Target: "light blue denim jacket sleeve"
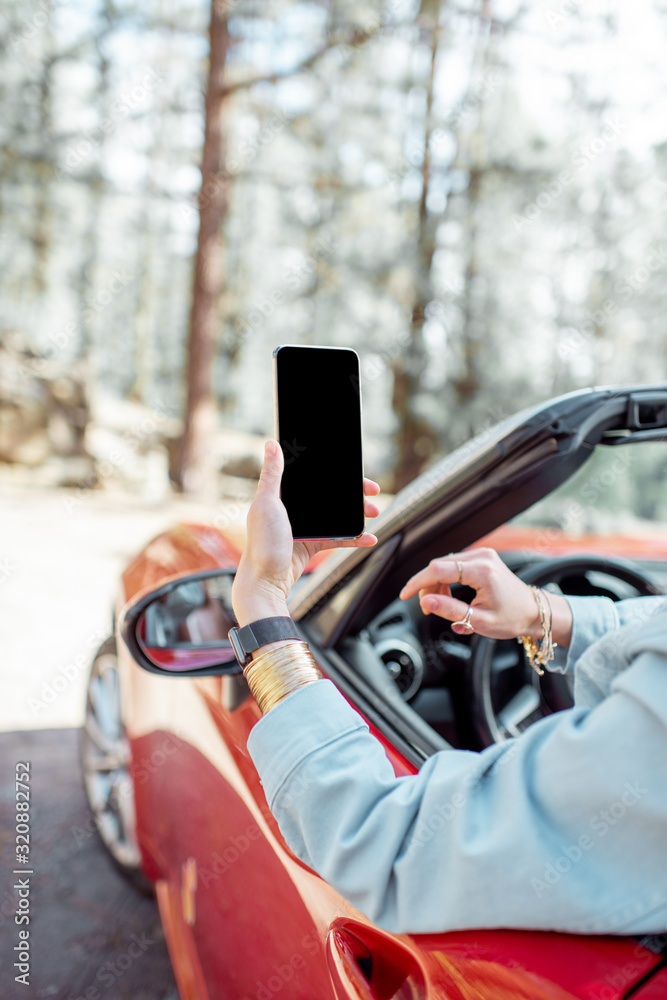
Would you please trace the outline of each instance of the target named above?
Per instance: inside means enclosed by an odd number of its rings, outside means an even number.
[[[428,758],[417,775],[396,777],[383,749],[360,716],[328,680],[317,681],[295,692],[258,721],[247,746],[261,777],[268,802],[292,851],[377,924],[396,933],[434,932],[475,927],[525,927],[585,933],[646,933],[667,931],[667,602],[661,598],[641,598],[614,603],[605,598],[569,598],[575,621],[570,649],[560,651],[554,668],[575,673],[575,707],[542,720],[515,739],[480,751],[443,750]]]

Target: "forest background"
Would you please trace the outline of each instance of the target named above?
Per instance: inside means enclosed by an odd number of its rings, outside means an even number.
[[[593,384],[654,380],[664,370],[667,183],[667,6],[660,0],[624,4],[607,0],[325,1],[133,0],[11,0],[3,6],[0,145],[0,460],[39,471],[34,480],[90,488],[151,483],[212,497],[231,479],[257,472],[258,450],[247,435],[268,436],[272,431],[271,352],[280,343],[350,345],[361,354],[367,468],[393,493],[437,458],[505,415],[552,395]]]

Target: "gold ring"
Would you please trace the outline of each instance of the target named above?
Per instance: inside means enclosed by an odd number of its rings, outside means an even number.
[[[456,563],[458,570],[458,584],[462,584],[462,578],[463,566],[462,562],[457,560]]]
[[[473,607],[469,606],[468,610],[464,619],[460,621],[453,622],[451,627],[454,632],[458,634],[470,634],[475,631],[474,627],[471,623],[471,620],[473,611]]]

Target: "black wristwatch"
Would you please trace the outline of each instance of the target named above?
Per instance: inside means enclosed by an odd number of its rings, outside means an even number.
[[[295,623],[289,616],[275,616],[257,620],[242,627],[235,626],[229,630],[228,637],[241,668],[245,668],[252,660],[251,653],[264,644],[285,639],[294,639],[301,640],[301,636],[297,631]]]

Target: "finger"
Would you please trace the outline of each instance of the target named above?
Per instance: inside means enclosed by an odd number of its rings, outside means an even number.
[[[364,532],[359,537],[352,539],[348,539],[339,541],[332,539],[320,542],[320,548],[324,549],[344,547],[369,547],[376,544],[378,540],[376,536],[369,532]]]
[[[379,494],[381,490],[379,484],[372,480],[364,477],[363,481],[364,489],[364,496],[374,496]]]
[[[428,594],[445,595],[451,597],[451,592],[450,587],[442,583],[440,583],[430,587],[420,589],[419,594],[420,599]]]
[[[364,506],[364,512],[366,517],[375,517],[379,515],[380,511],[376,504],[375,504],[370,501],[365,501]]]
[[[439,583],[449,586],[458,583],[478,589],[488,575],[488,567],[485,561],[478,556],[476,561],[468,555],[466,560],[450,556],[432,560],[429,565],[409,579],[402,589],[399,595],[402,599],[409,599],[421,589],[434,586]],[[461,562],[461,572],[459,566]]]
[[[468,611],[469,607],[467,603],[445,595],[439,595],[431,592],[426,594],[420,598],[420,606],[424,614],[436,614],[441,617],[454,621],[463,619]]]
[[[425,615],[432,614],[452,622],[464,620],[471,607],[473,611],[470,622],[478,633],[484,635],[489,634],[492,619],[486,609],[482,608],[473,601],[471,605],[456,599],[442,595],[429,594],[425,596],[420,605]]]
[[[268,439],[265,444],[264,459],[259,479],[258,490],[264,493],[269,493],[277,498],[279,497],[281,480],[284,466],[284,458],[282,450],[278,442],[273,439]]]
[[[459,571],[455,561],[438,560],[431,563],[408,580],[400,592],[399,597],[404,600],[410,598],[423,589],[435,590],[441,584],[449,585],[458,582]]]

